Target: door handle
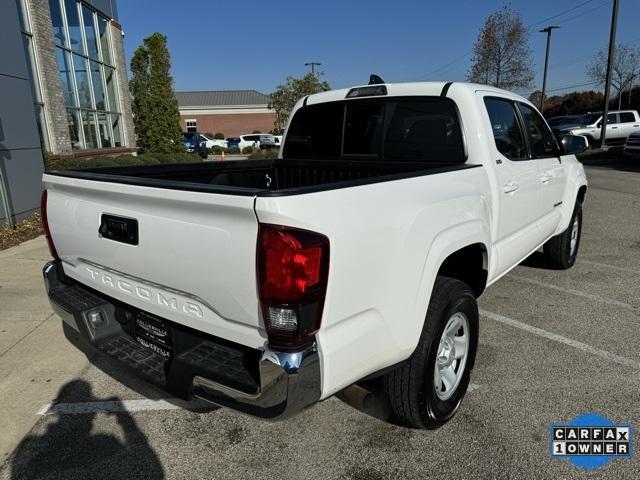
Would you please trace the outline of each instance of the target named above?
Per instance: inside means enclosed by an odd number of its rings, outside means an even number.
[[[504,185],[503,184],[503,189],[504,193],[509,194],[514,193],[520,187],[514,182],[509,182]]]
[[[619,127],[615,126],[612,126],[611,129],[616,129]]]
[[[550,173],[546,172],[545,173],[544,172],[540,178],[540,181],[545,184],[549,182],[551,179]]]

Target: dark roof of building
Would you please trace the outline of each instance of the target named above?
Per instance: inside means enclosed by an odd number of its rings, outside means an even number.
[[[269,96],[254,90],[229,90],[227,91],[198,91],[176,92],[176,96],[180,107],[202,107],[225,106],[237,106],[264,105],[268,104],[270,100]]]

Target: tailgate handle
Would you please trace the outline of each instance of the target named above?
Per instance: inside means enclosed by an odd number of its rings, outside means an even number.
[[[106,214],[102,214],[99,230],[99,235],[103,238],[132,245],[138,245],[138,221],[135,219],[120,217]]]

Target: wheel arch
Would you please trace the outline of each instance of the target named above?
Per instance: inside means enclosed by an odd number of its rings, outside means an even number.
[[[457,279],[467,284],[472,290],[476,298],[482,295],[487,285],[488,271],[488,257],[486,244],[478,242],[466,246],[452,253],[444,259],[438,270],[437,275]]]
[[[419,334],[423,326],[425,316],[437,275],[447,276],[458,279],[468,284],[477,298],[484,292],[492,262],[492,257],[490,228],[487,219],[476,218],[476,219],[459,224],[443,231],[434,238],[427,252],[422,275],[414,307],[414,318],[421,319],[417,322],[415,334]],[[412,334],[411,338],[417,342],[417,336]]]
[[[581,204],[583,204],[586,196],[587,190],[587,185],[582,185],[579,189],[577,195],[577,201]]]

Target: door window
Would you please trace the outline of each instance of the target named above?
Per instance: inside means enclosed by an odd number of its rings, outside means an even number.
[[[633,113],[631,112],[623,112],[619,114],[620,118],[620,123],[634,123],[635,121],[635,117]]]
[[[485,98],[484,102],[489,116],[496,147],[501,154],[511,160],[525,160],[528,158],[522,132],[513,103],[511,101],[494,98]]]
[[[528,105],[519,102],[519,108],[522,116],[530,147],[532,158],[541,158],[557,156],[559,151],[553,134],[540,114]]]
[[[617,124],[618,122],[617,114],[615,113],[609,113],[607,116],[607,125]]]

